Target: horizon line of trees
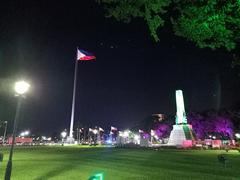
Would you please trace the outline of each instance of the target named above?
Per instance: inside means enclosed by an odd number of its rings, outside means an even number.
[[[213,136],[218,139],[234,139],[234,133],[240,133],[240,110],[230,110],[222,109],[218,111],[213,109],[200,112],[188,112],[187,117],[188,124],[191,124],[194,132],[197,139],[204,139]],[[131,129],[141,129],[149,133],[151,129],[155,130],[157,135],[161,138],[167,138],[170,134],[172,127],[175,123],[175,115],[167,115],[163,120],[159,120],[159,118],[155,116],[150,116],[146,118],[133,128]]]

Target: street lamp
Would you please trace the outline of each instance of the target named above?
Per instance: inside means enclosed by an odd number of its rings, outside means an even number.
[[[65,130],[61,132],[62,141],[62,145],[64,145],[64,139],[66,138],[67,134],[67,132]]]
[[[98,131],[97,129],[94,129],[93,132],[95,135],[99,132]]]
[[[134,139],[136,144],[140,144],[140,135],[134,135]]]
[[[15,117],[14,120],[13,127],[11,147],[9,157],[5,174],[5,180],[10,180],[11,176],[12,166],[12,162],[13,150],[15,142],[16,131],[18,118],[19,118],[20,110],[22,102],[23,97],[24,99],[24,94],[29,90],[30,86],[27,82],[23,81],[19,81],[15,83],[14,89],[18,98],[17,106],[16,111]]]
[[[5,144],[5,141],[7,129],[7,123],[9,122],[5,121],[4,124],[5,122],[5,127],[3,139],[3,144]]]
[[[140,136],[138,135],[134,135],[134,139],[135,141],[139,141],[140,140]]]
[[[15,83],[15,88],[14,86],[15,92],[18,93],[16,94],[20,96],[23,95],[29,90],[30,86],[27,82],[23,81],[19,81]]]
[[[31,132],[27,130],[20,133],[21,138],[22,137],[28,136],[30,133]]]
[[[62,139],[63,138],[65,138],[67,134],[67,133],[68,132],[65,131],[61,132]]]
[[[235,135],[237,139],[240,139],[240,133],[236,133]]]
[[[123,133],[123,137],[126,138],[129,136],[129,130],[125,130]]]
[[[99,133],[98,135],[98,130],[97,129],[93,129],[92,133],[93,131],[93,140],[95,146],[97,143],[98,137]]]

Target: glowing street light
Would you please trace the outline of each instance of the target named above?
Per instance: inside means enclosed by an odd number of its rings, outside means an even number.
[[[25,131],[25,136],[27,136],[31,133],[29,131]]]
[[[240,138],[240,133],[236,133],[235,135],[239,140]]]
[[[139,141],[140,140],[140,136],[138,135],[134,135],[134,139],[135,141]]]
[[[119,131],[119,136],[122,137],[123,136],[123,132],[121,131]]]
[[[23,136],[28,136],[30,133],[31,132],[27,130],[25,131],[20,133],[20,136],[25,137]]]
[[[22,95],[26,93],[29,89],[30,88],[30,84],[26,83],[28,82],[23,81],[19,81],[15,83],[15,88],[14,86],[15,91],[18,95]]]
[[[14,89],[18,98],[17,106],[16,111],[15,117],[13,125],[12,139],[10,152],[5,174],[5,180],[9,180],[11,179],[12,163],[13,150],[15,142],[16,133],[17,123],[19,117],[20,111],[22,100],[29,89],[31,85],[24,81],[19,81],[15,83]]]
[[[140,135],[136,135],[135,133],[134,138],[136,144],[140,144]]]
[[[65,131],[61,132],[61,134],[62,138],[66,138],[67,134],[67,133],[68,132]]]
[[[66,131],[62,131],[61,134],[62,140],[62,144],[63,146],[64,142],[65,137],[66,139],[67,133]]]
[[[123,133],[123,137],[126,138],[129,136],[129,132],[131,132],[129,130],[125,130]]]
[[[93,131],[94,134],[97,134],[98,132],[97,128],[96,130],[95,128]]]
[[[42,140],[46,141],[45,140],[47,139],[46,136],[42,136],[42,138],[41,136]]]

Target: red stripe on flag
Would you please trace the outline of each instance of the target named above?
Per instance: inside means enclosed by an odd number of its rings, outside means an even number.
[[[81,57],[79,60],[85,61],[97,59],[96,58],[95,56],[83,56],[85,57]]]

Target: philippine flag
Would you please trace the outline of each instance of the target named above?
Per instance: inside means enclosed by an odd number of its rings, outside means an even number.
[[[84,61],[93,60],[97,58],[92,54],[86,51],[77,49],[77,60]]]

